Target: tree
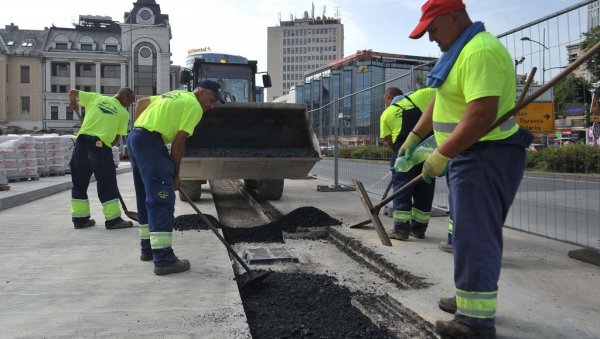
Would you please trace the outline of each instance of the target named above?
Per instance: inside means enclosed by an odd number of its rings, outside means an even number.
[[[591,95],[588,90],[592,88],[587,80],[582,77],[577,76],[573,74],[570,74],[559,82],[554,88],[554,102],[557,112],[564,110],[566,105],[575,103],[582,104],[585,109],[591,101]]]
[[[582,34],[584,38],[581,44],[581,50],[585,52],[595,46],[600,40],[600,26],[595,26],[587,32]],[[592,76],[593,82],[600,81],[600,54],[596,54],[588,60],[585,64],[587,69]]]

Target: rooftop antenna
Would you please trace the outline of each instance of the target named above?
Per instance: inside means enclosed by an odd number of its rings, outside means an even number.
[[[278,12],[278,20],[281,24],[281,12]]]
[[[336,19],[340,19],[340,9],[337,5],[335,8],[334,15]]]
[[[324,5],[323,8],[323,13],[322,17],[324,21],[326,17],[326,5]]]
[[[312,2],[312,5],[311,18],[313,20],[315,19],[314,14],[314,2]]]

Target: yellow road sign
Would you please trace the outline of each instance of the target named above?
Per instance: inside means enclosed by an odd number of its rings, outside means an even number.
[[[520,111],[516,114],[516,122],[522,127],[527,129],[532,132],[539,133],[551,133],[555,131],[554,122],[554,104],[551,102],[533,102]]]

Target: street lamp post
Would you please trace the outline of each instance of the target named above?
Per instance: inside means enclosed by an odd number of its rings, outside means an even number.
[[[542,52],[542,85],[544,85],[545,81],[545,70],[546,72],[545,65],[545,51],[550,49],[543,43],[532,39],[528,37],[523,37],[519,40],[524,41],[528,41],[536,43],[543,47]],[[549,140],[548,135],[543,135],[545,136],[546,146],[550,145],[549,144]],[[543,42],[545,42],[545,28],[543,31]]]
[[[542,43],[535,40],[531,39],[528,37],[523,37],[519,40],[524,41],[528,41],[536,43],[543,47],[542,54],[542,86],[545,82],[545,56],[545,51],[550,49]],[[543,39],[545,43],[545,28],[544,30],[544,35]]]
[[[518,85],[519,82],[517,78],[517,67],[518,65],[523,63],[525,59],[525,57],[521,57],[520,59],[514,59],[515,65],[515,80]]]

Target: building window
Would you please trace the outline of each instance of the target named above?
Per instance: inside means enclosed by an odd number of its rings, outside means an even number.
[[[52,63],[51,70],[51,75],[54,76],[64,77],[68,77],[70,76],[69,71],[69,64],[67,63]]]
[[[81,44],[81,50],[92,51],[93,49],[93,48],[92,44]]]
[[[66,110],[66,120],[73,120],[73,109],[71,107],[67,107]]]
[[[57,43],[59,42],[55,43],[56,49],[61,50],[67,50],[68,48],[68,47],[67,43]]]
[[[93,64],[76,64],[76,77],[89,77],[93,78],[95,77],[95,73],[94,69]]]
[[[50,119],[53,120],[58,120],[58,106],[51,106],[51,115]]]
[[[119,91],[120,87],[118,86],[101,86],[101,93],[104,94],[115,94]]]
[[[65,85],[51,85],[51,92],[54,93],[65,93],[67,92],[66,88],[68,87]]]
[[[21,81],[19,81],[23,84],[28,83],[30,83],[30,67],[28,66],[21,66],[20,69],[20,77]]]
[[[30,112],[30,97],[28,96],[22,96],[21,99],[21,114],[29,114]]]
[[[101,77],[104,78],[120,78],[120,66],[118,65],[102,65],[101,68]]]
[[[118,50],[117,45],[106,45],[106,51],[113,52],[117,52]]]

